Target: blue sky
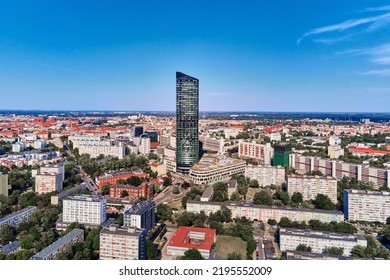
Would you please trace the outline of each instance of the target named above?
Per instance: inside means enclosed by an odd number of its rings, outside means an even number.
[[[0,109],[89,110],[175,110],[175,71],[181,71],[200,79],[200,110],[206,111],[333,111],[389,112],[390,99],[390,1],[346,0],[287,1],[283,0],[264,1],[254,0],[231,1],[227,0],[135,1],[122,0],[110,1],[59,1],[43,0],[26,1],[0,1]]]

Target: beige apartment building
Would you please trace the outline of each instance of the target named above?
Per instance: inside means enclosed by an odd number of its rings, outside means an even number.
[[[0,173],[0,195],[7,196],[8,196],[9,185],[8,174],[6,174]]]
[[[279,186],[286,182],[285,175],[285,168],[281,166],[259,165],[248,165],[245,169],[245,176],[258,181],[260,186],[265,186],[274,185]]]

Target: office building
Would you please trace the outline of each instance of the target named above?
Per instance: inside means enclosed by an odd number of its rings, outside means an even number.
[[[188,174],[193,165],[198,162],[199,156],[198,122],[199,118],[199,80],[180,72],[176,72],[176,150],[177,148],[176,157],[176,168],[178,173]]]
[[[147,130],[143,133],[145,134],[150,138],[150,142],[159,142],[159,136],[157,132],[153,130]]]
[[[55,259],[56,255],[61,252],[69,248],[74,244],[76,243],[83,242],[84,240],[84,230],[82,229],[73,229],[72,231],[59,239],[55,242],[44,249],[32,257],[31,260],[51,260]]]
[[[146,251],[146,236],[147,234],[145,229],[128,228],[124,227],[120,227],[115,224],[103,229],[100,234],[100,260],[147,260]]]
[[[216,240],[216,230],[214,229],[203,228],[191,227],[186,227],[180,226],[172,237],[168,245],[167,250],[167,255],[179,256],[183,256],[186,251],[190,249],[197,249],[204,259],[209,259],[213,245]]]
[[[2,218],[0,218],[0,229],[5,225],[9,225],[16,228],[20,223],[24,221],[28,221],[33,213],[37,210],[37,207],[33,206],[29,206],[29,207],[23,209],[19,211],[6,216]]]
[[[63,223],[70,223],[77,222],[81,224],[94,226],[98,226],[105,222],[107,218],[106,209],[106,199],[93,196],[88,196],[80,196],[68,197],[63,199]]]
[[[257,162],[261,164],[269,165],[271,164],[274,153],[274,149],[272,148],[270,143],[263,144],[259,144],[254,141],[250,142],[245,142],[241,139],[240,138],[238,145],[238,153],[239,157],[246,158],[250,158]]]
[[[285,168],[281,166],[259,165],[249,165],[245,167],[245,177],[247,177],[251,179],[252,180],[256,180],[260,183],[258,184],[263,187],[273,185],[280,186],[284,183],[286,182],[285,177]]]
[[[289,162],[289,156],[292,152],[292,145],[288,143],[276,143],[274,146],[274,156],[272,161],[272,165],[275,166],[288,166]]]
[[[6,197],[8,196],[9,184],[8,174],[6,174],[0,173],[0,195],[6,196]]]
[[[145,229],[147,233],[153,228],[156,222],[155,207],[155,203],[152,201],[142,201],[132,205],[130,209],[125,210],[124,215],[124,227],[134,227],[140,229]]]
[[[350,221],[380,222],[384,224],[386,223],[388,217],[390,217],[390,192],[383,192],[360,190],[354,190],[348,189],[344,191],[344,210],[345,218]]]
[[[335,211],[312,209],[301,208],[283,207],[273,206],[257,205],[245,203],[234,203],[191,201],[187,201],[186,208],[187,212],[199,213],[203,210],[206,215],[217,212],[223,206],[225,206],[232,211],[232,217],[235,218],[245,217],[251,220],[261,221],[266,222],[270,219],[275,219],[278,223],[282,217],[286,217],[291,221],[296,221],[300,222],[304,221],[307,223],[311,220],[318,220],[324,223],[335,222],[340,222],[344,221],[344,214],[339,211]]]
[[[144,132],[144,127],[142,126],[137,126],[135,127],[134,128],[134,137],[140,137]]]
[[[350,256],[353,248],[358,245],[365,247],[367,247],[367,241],[362,235],[358,234],[349,234],[329,232],[309,230],[305,229],[279,228],[280,251],[292,250],[296,250],[297,246],[301,244],[306,245],[312,248],[312,253],[323,253],[324,249],[332,247],[343,248],[343,256]]]
[[[337,180],[336,178],[321,176],[294,175],[287,175],[287,192],[291,197],[295,192],[299,192],[303,195],[303,200],[315,200],[318,194],[322,194],[328,196],[333,203],[337,205]]]
[[[190,180],[196,184],[211,184],[222,181],[229,180],[233,175],[238,174],[236,175],[244,174],[245,170],[245,161],[237,159],[227,157],[223,155],[205,155],[199,162],[191,167],[189,174]]]

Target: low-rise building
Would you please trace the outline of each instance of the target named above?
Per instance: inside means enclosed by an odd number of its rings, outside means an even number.
[[[181,226],[177,230],[171,239],[168,245],[167,250],[167,255],[179,256],[183,256],[186,251],[190,249],[198,249],[203,258],[209,259],[213,244],[216,240],[216,230],[212,229],[192,227],[186,227]]]
[[[141,229],[121,227],[117,225],[111,225],[111,226],[102,230],[100,234],[100,260],[144,260],[147,258],[146,253],[146,236],[147,234],[145,229]]]
[[[214,155],[204,155],[200,161],[191,167],[189,174],[190,180],[197,184],[212,184],[217,182],[229,180],[233,175],[238,174],[236,175],[244,174],[245,170],[245,161],[237,159],[231,158],[221,155],[216,156]]]
[[[302,244],[311,247],[313,253],[323,253],[324,249],[332,247],[343,248],[343,256],[350,256],[353,248],[358,245],[365,247],[367,247],[367,241],[362,235],[358,234],[349,234],[329,232],[322,231],[318,231],[303,229],[281,228],[280,227],[279,231],[280,251],[292,250],[296,250],[297,246]]]
[[[237,180],[230,180],[228,186],[228,194],[229,200],[230,198],[233,194],[234,193],[237,191],[237,187],[238,185]]]
[[[102,186],[106,185],[111,186],[116,184],[118,180],[126,180],[132,177],[137,177],[142,179],[146,179],[148,176],[146,173],[142,172],[119,171],[118,171],[112,171],[114,172],[109,172],[96,178],[95,180],[98,187],[101,191]]]
[[[56,205],[57,205],[65,198],[73,194],[86,188],[86,184],[84,182],[83,184],[77,185],[74,187],[66,190],[56,195],[51,196],[51,204]]]
[[[29,220],[32,213],[34,213],[37,209],[38,208],[34,206],[30,206],[28,207],[23,209],[19,211],[6,216],[2,218],[0,218],[0,229],[5,225],[9,225],[14,227],[16,228],[21,222]]]
[[[356,221],[377,222],[386,223],[388,217],[390,217],[390,192],[380,192],[376,191],[356,190],[348,189],[344,191],[344,210],[345,218],[350,221]]]
[[[59,253],[65,250],[74,244],[79,242],[83,242],[84,240],[84,230],[82,229],[73,229],[71,232],[61,238],[38,253],[31,258],[33,260],[53,260],[56,256]]]
[[[155,207],[155,203],[152,201],[142,201],[132,205],[132,207],[124,211],[124,227],[134,227],[140,229],[145,229],[147,233],[153,228],[156,222]]]
[[[286,182],[285,177],[285,168],[281,166],[259,165],[249,165],[245,167],[245,177],[248,177],[253,180],[257,180],[258,181],[260,186],[266,186],[273,185],[280,186],[284,183]]]
[[[0,247],[0,254],[9,255],[15,253],[21,249],[21,243],[18,241],[14,241],[2,247]]]
[[[328,177],[322,176],[317,176],[295,175],[287,175],[287,191],[291,197],[295,192],[300,192],[302,195],[304,200],[315,200],[318,194],[327,195],[333,203],[337,204],[337,179],[329,176]]]
[[[214,190],[213,186],[208,186],[204,191],[200,200],[204,202],[210,201],[212,198],[214,194]]]

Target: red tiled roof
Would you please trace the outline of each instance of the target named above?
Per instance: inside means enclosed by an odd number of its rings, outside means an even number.
[[[183,227],[179,227],[171,239],[171,240],[168,246],[180,247],[189,248],[193,248],[210,251],[214,242],[216,234],[216,230],[214,229],[203,228],[193,227],[185,227],[181,226]],[[204,233],[205,237],[203,241],[198,243],[191,243],[191,239],[189,237],[189,233],[191,232]]]

